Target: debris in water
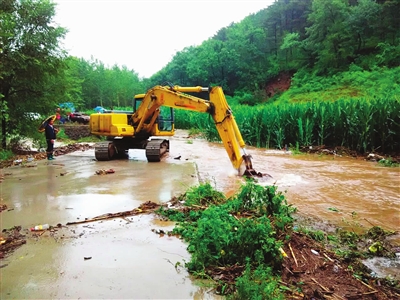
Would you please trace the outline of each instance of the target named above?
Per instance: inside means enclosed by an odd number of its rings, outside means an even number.
[[[13,164],[14,162],[14,165],[18,165],[22,163],[22,159],[16,159],[18,160],[14,160]]]
[[[0,207],[0,212],[7,209],[7,205],[5,204],[1,204]]]
[[[316,255],[319,255],[318,251],[311,249],[311,252]]]
[[[92,218],[84,218],[86,219],[83,221],[69,222],[65,225],[73,225],[91,222],[109,219],[119,218],[123,217],[130,216],[152,212],[161,206],[162,205],[149,201],[147,201],[139,206],[139,207],[132,210],[115,213],[108,213]]]
[[[26,243],[25,236],[20,233],[21,229],[21,226],[14,226],[13,228],[9,229],[4,229],[2,230],[2,234],[0,234],[0,259],[4,258],[8,253],[10,253],[21,246]],[[6,265],[1,266],[5,268]]]
[[[42,225],[38,225],[30,228],[30,231],[39,231],[46,230],[50,228],[49,224],[46,224]]]
[[[152,229],[151,231],[155,233],[160,235],[161,236],[165,235],[167,233],[165,231],[161,229],[157,230],[158,229]]]
[[[97,170],[96,173],[95,171],[96,175],[99,175],[112,174],[116,172],[112,169],[104,170],[106,169],[99,169],[101,170]]]

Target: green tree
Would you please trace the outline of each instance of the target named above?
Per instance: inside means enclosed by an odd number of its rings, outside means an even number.
[[[349,42],[351,39],[351,33],[347,25],[350,11],[346,0],[314,0],[312,3],[312,10],[308,18],[312,25],[306,29],[308,37],[305,41],[306,48],[310,49],[316,58],[316,67],[320,73],[326,72],[332,69],[338,69],[345,64],[344,63],[351,50]]]
[[[28,121],[27,112],[31,112],[44,114],[52,109],[63,89],[56,78],[63,75],[65,65],[63,59],[65,55],[58,43],[66,35],[66,29],[54,25],[53,20],[55,13],[55,4],[49,0],[1,0],[0,5],[0,70],[1,126],[2,139],[1,144],[4,149],[7,145],[7,136],[21,131]]]
[[[67,66],[65,70],[65,74],[63,84],[65,87],[65,93],[58,103],[63,103],[68,102],[72,103],[77,107],[82,106],[84,103],[82,96],[82,84],[83,80],[80,76],[79,61],[76,57],[71,56],[66,58],[65,62]]]
[[[377,16],[381,15],[382,11],[382,5],[380,5],[374,1],[370,0],[359,0],[357,5],[351,7],[351,15],[348,21],[349,26],[354,37],[353,37],[356,43],[356,53],[360,52],[362,48],[369,47],[375,47],[376,40],[369,37],[374,36],[374,32],[378,29],[379,23]]]

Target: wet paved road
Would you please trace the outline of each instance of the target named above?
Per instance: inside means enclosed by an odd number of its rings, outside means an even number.
[[[4,211],[1,216],[1,229],[21,225],[28,237],[27,244],[18,249],[1,263],[9,265],[1,269],[1,299],[99,298],[110,299],[122,298],[135,299],[187,299],[216,298],[204,293],[203,288],[194,285],[184,268],[174,268],[177,262],[183,263],[189,259],[185,244],[176,238],[159,236],[150,229],[172,230],[173,223],[163,222],[152,216],[146,215],[68,226],[53,236],[48,232],[36,238],[27,229],[35,225],[47,223],[53,225],[82,220],[104,214],[132,210],[147,201],[162,203],[184,192],[189,187],[199,183],[194,162],[176,160],[172,157],[162,162],[153,164],[147,163],[143,151],[130,151],[130,161],[94,162],[94,150],[84,152],[77,152],[59,157],[53,162],[40,161],[33,168],[15,167],[2,170],[5,179],[1,185],[1,196],[11,211]],[[96,169],[115,169],[115,174],[95,175]],[[92,257],[87,261],[83,257]]]

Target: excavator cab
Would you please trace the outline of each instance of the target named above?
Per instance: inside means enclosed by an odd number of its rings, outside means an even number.
[[[159,115],[157,119],[158,129],[160,131],[166,131],[170,132],[174,131],[174,112],[173,108],[169,107],[162,106],[160,109]]]
[[[134,112],[136,112],[140,106],[143,101],[143,100],[145,96],[145,94],[138,94],[134,96],[134,101],[133,108]]]
[[[154,136],[161,136],[165,135],[170,136],[175,132],[174,123],[174,110],[172,107],[162,106],[157,109],[155,113],[158,114],[155,125],[157,125],[153,128],[152,133]],[[133,107],[135,113],[140,106],[146,94],[138,94],[134,96],[134,103]]]

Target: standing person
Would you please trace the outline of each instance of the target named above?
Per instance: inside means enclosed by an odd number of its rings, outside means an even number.
[[[51,118],[46,125],[45,130],[45,134],[47,145],[47,150],[46,148],[47,155],[47,159],[50,160],[54,160],[55,158],[53,157],[54,145],[56,138],[56,134],[58,133],[58,129],[54,128],[53,124],[55,119]]]

